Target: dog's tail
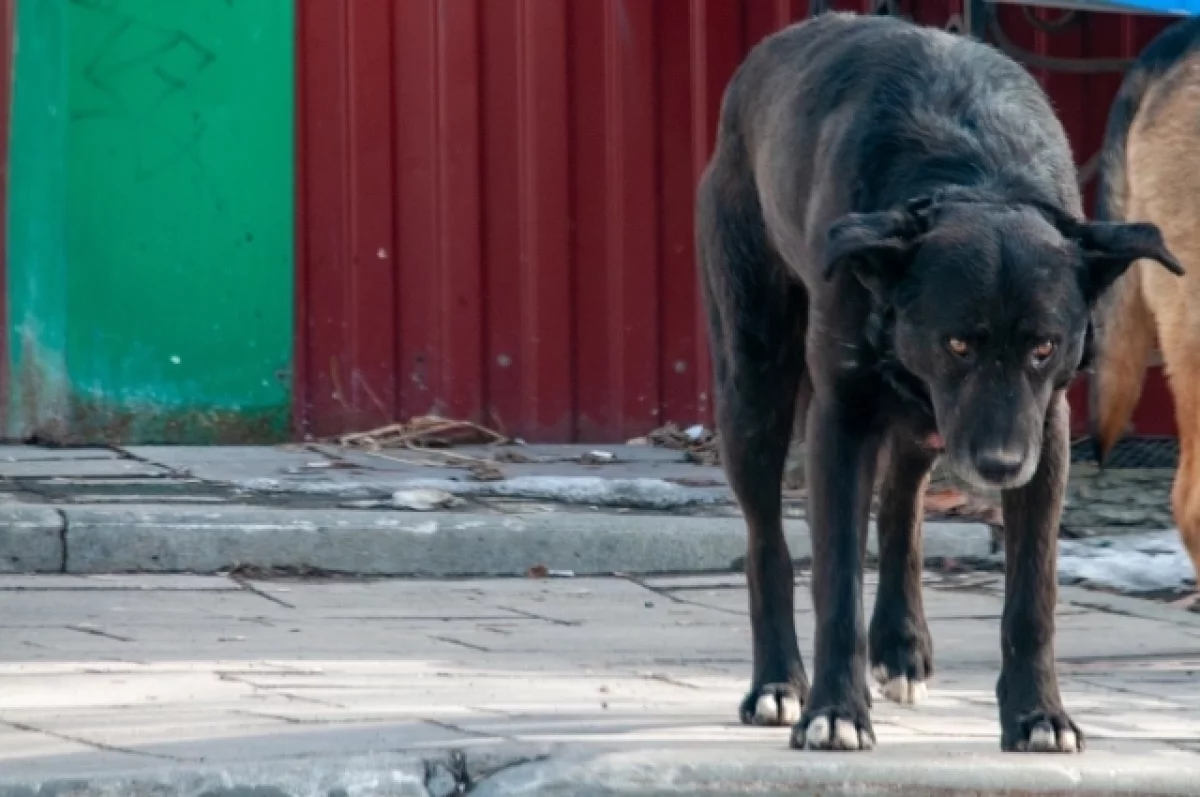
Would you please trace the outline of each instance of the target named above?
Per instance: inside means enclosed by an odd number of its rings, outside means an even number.
[[[1123,432],[1140,397],[1146,370],[1155,340],[1153,317],[1144,299],[1139,271],[1136,267],[1128,270],[1102,297],[1094,314],[1096,353],[1089,397],[1092,437],[1098,461],[1102,464]],[[1127,145],[1132,127],[1150,87],[1191,51],[1200,46],[1200,24],[1194,17],[1167,28],[1152,41],[1126,75],[1111,108],[1105,132],[1097,176],[1095,218],[1101,221],[1128,221],[1129,183],[1127,167]]]

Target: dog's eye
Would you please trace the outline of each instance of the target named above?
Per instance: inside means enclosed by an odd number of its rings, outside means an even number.
[[[1052,341],[1048,340],[1044,340],[1034,347],[1031,354],[1035,365],[1041,365],[1048,361],[1054,353],[1056,349],[1056,344]]]
[[[952,337],[947,342],[947,348],[956,356],[966,358],[971,352],[971,347],[965,340]]]

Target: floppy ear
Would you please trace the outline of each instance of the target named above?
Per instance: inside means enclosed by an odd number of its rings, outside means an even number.
[[[1185,274],[1183,267],[1167,248],[1160,229],[1152,223],[1128,223],[1088,222],[1076,224],[1068,234],[1080,247],[1083,258],[1083,285],[1089,301],[1095,301],[1138,259],[1147,259],[1155,261],[1177,276]]]
[[[905,209],[862,214],[850,213],[837,220],[831,225],[827,234],[823,275],[827,281],[843,268],[851,268],[860,281],[876,295],[884,296],[903,276],[919,238],[926,230],[924,214]]]

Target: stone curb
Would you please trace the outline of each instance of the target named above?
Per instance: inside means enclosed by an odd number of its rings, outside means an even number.
[[[399,576],[523,576],[533,564],[578,574],[711,572],[740,569],[745,550],[745,531],[742,519],[589,513],[539,513],[505,514],[288,509],[147,504],[135,506],[69,505],[60,508],[0,507],[0,572],[62,572],[84,574],[127,572],[177,572],[214,573],[236,568]],[[992,554],[991,531],[985,524],[936,522],[925,524],[925,559],[982,560]],[[792,556],[801,563],[811,557],[811,540],[806,522],[789,519],[785,528]],[[876,543],[872,532],[868,549],[873,556]]]
[[[513,767],[485,781],[470,793],[479,797],[675,797],[682,795],[764,795],[886,797],[911,794],[926,797],[1012,797],[1019,795],[1034,797],[1180,797],[1195,795],[1200,769],[1195,764],[1140,755],[1087,754],[1077,756],[986,753],[964,749],[929,760],[914,761],[906,751],[859,753],[801,753],[724,745],[720,748],[653,750],[561,758]]]
[[[343,757],[310,757],[224,765],[196,766],[184,763],[152,769],[43,779],[20,778],[6,779],[0,773],[0,797],[351,797],[449,797],[460,793],[465,782],[478,782],[507,767],[538,759],[543,753],[535,749],[521,751],[510,745],[488,751],[472,751],[470,758],[460,753],[416,755],[400,753],[367,754]]]
[[[389,797],[432,797],[425,785],[425,766],[420,760],[406,758],[387,764],[369,759],[334,766],[305,761],[283,766],[258,767],[244,766],[228,769],[163,771],[125,776],[80,777],[40,782],[0,781],[0,797],[189,797],[329,797],[333,795],[377,795]]]
[[[803,797],[895,797],[901,795],[988,797],[1181,797],[1194,795],[1200,769],[1193,763],[1144,755],[1084,754],[1080,756],[987,754],[963,747],[917,763],[905,750],[862,754],[795,752],[736,744],[731,746],[549,755],[548,749],[476,751],[425,755],[385,753],[336,758],[316,757],[196,768],[186,764],[129,773],[33,780],[0,778],[0,797],[348,797],[447,797],[467,791],[478,797],[667,797],[742,794]]]
[[[0,510],[0,573],[29,573],[62,572],[65,552],[64,543],[65,520],[63,514],[51,507],[27,505],[1,505]]]

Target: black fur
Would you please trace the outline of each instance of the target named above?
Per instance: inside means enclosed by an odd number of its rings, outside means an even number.
[[[1065,135],[1040,88],[1019,65],[983,44],[891,18],[826,14],[768,37],[749,54],[725,91],[715,151],[697,194],[697,244],[714,360],[718,418],[728,476],[746,517],[754,673],[742,713],[750,721],[760,695],[798,695],[806,706],[793,740],[803,744],[806,725],[818,716],[854,723],[858,742],[831,736],[816,747],[872,745],[867,660],[888,673],[923,680],[933,671],[932,648],[920,596],[920,504],[930,468],[943,447],[951,464],[969,479],[1004,489],[1009,554],[1000,699],[1004,749],[1025,749],[1035,728],[1075,729],[1062,710],[1053,663],[1055,539],[1067,470],[1066,388],[1083,360],[1091,303],[1135,257],[1151,257],[1176,267],[1151,225],[1091,225],[1083,222],[1075,170]],[[799,391],[805,414],[817,640],[811,689],[798,651],[793,620],[792,567],[781,526],[780,482]],[[877,463],[883,466],[879,518],[881,581],[869,631],[864,627],[861,582],[863,551]],[[962,339],[965,349],[951,353],[950,338]]]

